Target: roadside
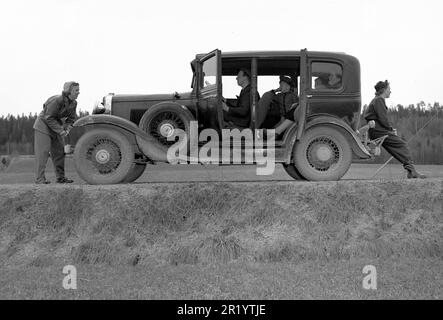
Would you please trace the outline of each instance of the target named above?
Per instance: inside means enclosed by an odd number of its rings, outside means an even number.
[[[77,297],[216,298],[307,298],[311,297],[368,299],[374,297],[361,290],[362,268],[369,263],[376,266],[386,290],[375,294],[382,298],[441,297],[441,286],[443,247],[443,178],[426,180],[310,182],[276,182],[148,184],[97,186],[82,185],[66,186],[0,185],[0,291],[4,298],[33,297],[67,298],[70,293]],[[73,265],[78,268],[83,291],[66,293],[60,284],[63,265]]]

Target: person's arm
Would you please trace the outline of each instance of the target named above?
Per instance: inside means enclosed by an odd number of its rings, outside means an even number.
[[[72,127],[72,125],[75,121],[77,117],[76,110],[77,105],[77,101],[73,101],[73,105],[72,106],[68,111],[68,115],[66,120],[65,123]]]
[[[250,112],[251,101],[250,96],[250,91],[241,94],[238,100],[237,107],[231,107],[229,108],[229,112],[231,115],[243,117],[247,116]]]
[[[237,105],[233,105],[232,102],[224,98],[222,99],[224,103],[225,103],[227,107],[231,108],[232,107],[237,107]],[[239,97],[240,96],[236,96],[238,102]]]
[[[58,119],[59,113],[59,107],[60,103],[59,99],[53,99],[53,100],[49,102],[46,106],[46,111],[44,115],[44,118],[45,122],[48,126],[48,127],[58,134],[61,134],[64,130],[63,126],[60,124]]]

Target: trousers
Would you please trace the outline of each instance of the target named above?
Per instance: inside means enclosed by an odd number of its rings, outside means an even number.
[[[258,102],[256,110],[256,128],[273,128],[280,120],[280,112],[278,104],[274,100],[276,96],[275,92],[269,91],[264,94]]]
[[[410,152],[408,147],[405,141],[391,132],[387,130],[380,128],[371,128],[368,130],[369,138],[372,140],[380,137],[384,135],[389,135],[384,141],[382,145],[391,155],[401,163],[402,163],[404,168],[408,170],[412,164],[412,160]]]
[[[34,141],[35,163],[35,174],[36,182],[41,182],[46,180],[45,175],[45,171],[48,158],[51,156],[55,172],[57,179],[63,179],[65,176],[65,172],[64,168],[65,162],[64,146],[63,141],[61,136],[56,134],[48,134],[41,132],[37,130],[34,130]]]

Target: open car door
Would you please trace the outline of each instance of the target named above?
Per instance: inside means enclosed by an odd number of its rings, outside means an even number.
[[[198,84],[197,91],[199,103],[203,104],[207,104],[209,110],[213,111],[212,117],[217,117],[217,124],[220,130],[224,128],[222,106],[222,78],[221,55],[221,51],[217,49],[200,58],[198,62]]]
[[[308,78],[309,72],[308,73],[307,49],[302,49],[300,52],[300,89],[299,104],[299,108],[301,108],[300,113],[300,118],[298,121],[298,126],[296,139],[298,140],[303,136],[305,126],[307,109],[307,98],[308,100],[307,92],[309,84]]]

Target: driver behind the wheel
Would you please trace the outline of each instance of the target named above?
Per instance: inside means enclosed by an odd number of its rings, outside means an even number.
[[[224,121],[228,123],[228,127],[236,127],[245,128],[249,127],[250,121],[250,112],[252,103],[251,94],[251,75],[250,71],[242,67],[238,72],[236,79],[238,84],[242,89],[238,98],[235,105],[228,103],[225,100],[223,103],[223,115]],[[256,96],[256,100],[259,101],[260,97],[257,91]]]

